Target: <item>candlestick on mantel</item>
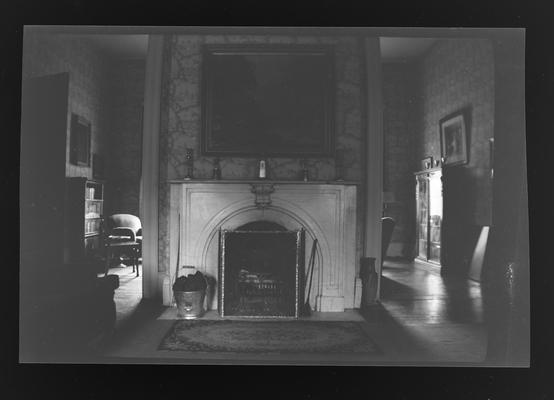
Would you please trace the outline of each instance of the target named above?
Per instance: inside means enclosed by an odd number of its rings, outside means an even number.
[[[302,171],[302,180],[306,182],[309,180],[309,173],[306,159],[302,159],[300,162]]]
[[[194,150],[191,148],[186,148],[185,159],[185,163],[187,167],[187,174],[184,179],[187,180],[191,180],[193,177],[193,165],[194,161],[193,158]]]
[[[220,160],[219,158],[215,158],[213,162],[213,168],[212,175],[212,179],[216,180],[220,180],[221,178],[221,173]]]

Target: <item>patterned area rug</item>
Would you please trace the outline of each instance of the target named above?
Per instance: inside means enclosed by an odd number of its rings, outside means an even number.
[[[360,322],[340,321],[248,321],[226,320],[178,320],[166,335],[157,350],[164,350],[194,352],[256,353],[275,353],[279,354],[296,353],[362,353],[383,354],[363,329]]]

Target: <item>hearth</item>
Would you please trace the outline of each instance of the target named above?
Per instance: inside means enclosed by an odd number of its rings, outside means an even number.
[[[260,221],[244,225],[234,230],[222,230],[220,235],[219,302],[219,311],[222,316],[263,317],[298,317],[301,300],[301,279],[303,271],[303,229],[290,231],[275,223],[264,221]]]

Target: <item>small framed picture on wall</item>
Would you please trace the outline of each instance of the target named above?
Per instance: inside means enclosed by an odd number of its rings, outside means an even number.
[[[444,166],[449,166],[466,164],[468,161],[468,134],[467,130],[468,126],[466,112],[462,110],[449,115],[439,121],[440,133],[441,155]]]

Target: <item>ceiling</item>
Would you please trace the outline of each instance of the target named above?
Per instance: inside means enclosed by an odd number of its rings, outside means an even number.
[[[407,61],[421,55],[435,43],[437,39],[431,38],[417,38],[395,37],[380,37],[381,57],[384,62],[401,61]]]
[[[142,59],[146,57],[148,42],[148,35],[144,34],[131,35],[109,34],[88,34],[84,35],[74,35],[76,36],[85,38],[91,42],[102,51],[103,51],[113,57],[123,59]]]
[[[138,59],[146,57],[148,42],[148,35],[144,34],[87,34],[83,35],[76,35],[87,39],[103,51],[114,57],[125,59],[133,58]],[[383,37],[380,37],[381,56],[384,62],[396,62],[407,61],[424,53],[438,39],[430,38]]]

